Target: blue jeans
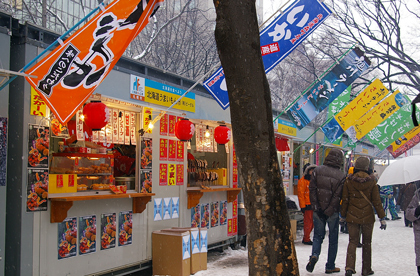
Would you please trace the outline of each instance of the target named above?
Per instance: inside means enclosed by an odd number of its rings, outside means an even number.
[[[338,249],[338,241],[339,221],[339,217],[338,212],[335,213],[330,217],[326,220],[324,218],[320,218],[315,211],[313,215],[314,225],[314,231],[312,252],[312,256],[316,256],[318,260],[321,250],[321,246],[326,233],[326,224],[328,224],[329,234],[329,239],[328,256],[326,265],[326,269],[335,269],[335,261]]]

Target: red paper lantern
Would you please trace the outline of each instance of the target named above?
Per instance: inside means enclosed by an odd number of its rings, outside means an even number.
[[[219,125],[221,126],[216,127],[214,133],[214,137],[215,141],[219,144],[225,144],[230,141],[231,137],[231,131],[228,127],[224,125]]]
[[[95,101],[93,101],[85,105],[83,109],[84,121],[88,127],[89,127],[94,131],[98,131],[102,129],[108,123],[109,119],[109,110],[107,106],[101,102]]]
[[[194,134],[195,128],[194,124],[192,122],[185,118],[183,118],[175,124],[175,134],[178,139],[182,141],[187,141],[191,139]]]

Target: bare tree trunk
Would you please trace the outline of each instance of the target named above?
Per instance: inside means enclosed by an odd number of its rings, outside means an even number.
[[[290,229],[290,223],[285,200],[285,196],[276,152],[270,91],[262,61],[259,40],[259,33],[254,0],[235,1],[231,0],[214,0],[217,14],[215,36],[220,59],[223,66],[230,98],[230,107],[234,141],[237,155],[240,181],[244,194],[247,222],[247,234],[249,250],[248,254],[249,264],[249,275],[299,275],[295,249]]]

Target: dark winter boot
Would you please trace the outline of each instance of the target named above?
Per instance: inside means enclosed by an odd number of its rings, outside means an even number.
[[[418,275],[420,276],[420,266],[417,266]]]
[[[311,256],[309,261],[306,267],[306,270],[309,272],[313,272],[314,267],[318,259],[316,256]]]

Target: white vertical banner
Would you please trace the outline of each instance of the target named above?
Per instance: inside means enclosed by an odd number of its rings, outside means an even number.
[[[96,143],[99,142],[99,131],[92,131],[92,142]]]
[[[114,109],[108,108],[109,117],[108,115],[109,120],[105,128],[106,136],[106,143],[109,144],[113,143],[112,134],[112,130],[113,118],[112,114]]]
[[[212,136],[211,136],[213,140],[213,150],[216,154],[218,151],[218,145],[215,139],[214,140],[214,136],[215,128],[212,128]]]
[[[82,112],[80,109],[76,114],[76,130],[77,140],[80,141],[84,141],[83,124],[84,123],[81,117],[82,113]]]
[[[124,144],[126,145],[130,145],[130,112],[126,111],[124,113],[124,129],[125,133]]]
[[[119,113],[121,113],[121,115],[118,120],[118,144],[124,144],[124,112],[123,110],[119,110]]]
[[[202,133],[202,126],[198,124],[196,126],[196,148],[197,152],[202,152],[203,150],[203,143],[202,136],[203,138],[201,131]]]
[[[130,137],[131,143],[132,145],[136,145],[136,113],[132,112],[130,112]]]
[[[106,138],[105,127],[103,127],[99,132],[98,130],[99,134],[99,143],[106,143]]]
[[[118,139],[118,130],[119,114],[119,110],[117,109],[113,109],[112,112],[112,143],[117,144],[118,144],[119,140]]]

